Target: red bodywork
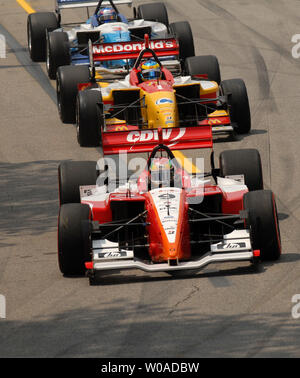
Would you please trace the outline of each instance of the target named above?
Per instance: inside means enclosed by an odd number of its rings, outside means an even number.
[[[120,152],[134,153],[145,152],[151,152],[158,142],[159,138],[157,129],[149,130],[151,129],[140,130],[137,128],[129,128],[130,131],[125,131],[105,133],[102,134],[103,148],[103,153],[106,155],[113,154],[117,154]],[[203,148],[212,148],[213,143],[212,134],[212,130],[210,126],[200,126],[202,127],[170,128],[162,129],[164,144],[168,146],[171,150],[179,150]]]

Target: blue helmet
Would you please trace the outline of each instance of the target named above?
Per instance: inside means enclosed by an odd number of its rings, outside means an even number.
[[[155,60],[151,59],[141,65],[141,70],[142,78],[144,81],[151,80],[160,79],[161,75],[161,70],[159,65]]]
[[[104,7],[106,8],[101,8],[98,14],[98,19],[100,23],[116,22],[118,19],[117,14],[113,8],[111,7]]]

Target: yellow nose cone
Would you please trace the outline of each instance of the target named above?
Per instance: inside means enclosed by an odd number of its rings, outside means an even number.
[[[175,95],[175,92],[167,92],[160,92],[150,93],[146,94],[146,103],[148,126],[150,128],[161,128],[178,127],[178,113]]]

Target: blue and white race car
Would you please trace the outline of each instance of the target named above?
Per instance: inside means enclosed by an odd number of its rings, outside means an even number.
[[[143,4],[134,9],[132,18],[127,18],[118,10],[117,5],[125,5],[132,6],[132,0],[100,0],[96,1],[86,0],[56,0],[56,7],[55,12],[45,12],[30,14],[28,18],[28,47],[32,61],[46,61],[47,72],[50,79],[55,79],[57,71],[60,66],[73,65],[89,65],[88,42],[109,43],[143,40],[146,33],[153,39],[161,39],[170,36],[176,37],[180,45],[180,57],[183,62],[188,56],[194,56],[195,52],[192,32],[188,22],[169,23],[168,13],[164,3],[157,3]],[[61,10],[87,8],[87,20],[83,23],[62,24]],[[100,64],[107,70],[123,69],[127,71],[134,62],[123,60],[115,60],[106,62]],[[93,14],[89,12],[91,7],[95,7]]]

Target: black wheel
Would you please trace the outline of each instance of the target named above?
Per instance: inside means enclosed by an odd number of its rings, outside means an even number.
[[[269,190],[263,190],[257,191],[250,192],[244,195],[244,209],[249,211],[249,221],[248,225],[250,228],[251,237],[254,250],[260,250],[262,260],[276,260],[280,258],[281,252],[281,240],[276,203],[274,194]]]
[[[52,80],[56,79],[56,75],[58,67],[63,66],[67,66],[71,64],[70,48],[68,34],[64,32],[51,32],[47,33],[46,54],[46,67],[49,78]]]
[[[49,12],[42,12],[40,13],[33,13],[28,15],[27,22],[27,31],[28,47],[31,60],[35,62],[44,62],[46,59],[46,34],[47,30],[52,31],[59,27],[58,21],[55,13]]]
[[[102,105],[102,99],[101,92],[97,90],[86,90],[79,92],[77,97],[76,112],[76,119],[77,135],[78,143],[83,147],[96,147],[101,145],[101,133],[102,115],[103,113],[101,103]]]
[[[244,81],[240,79],[223,80],[220,86],[222,95],[228,95],[228,102],[231,121],[236,124],[235,130],[237,134],[248,134],[251,130],[251,118],[249,102],[247,91]]]
[[[179,43],[180,59],[183,63],[188,57],[194,57],[195,55],[195,51],[193,35],[189,22],[184,21],[182,22],[171,23],[169,29],[170,27],[170,32],[176,37]]]
[[[230,150],[222,152],[219,159],[220,165],[220,176],[223,177],[234,175],[244,175],[245,184],[248,187],[249,191],[259,190],[263,189],[263,177],[261,159],[259,152],[255,149],[245,149],[241,150]]]
[[[80,203],[80,194],[79,187],[82,186],[96,185],[97,175],[96,162],[90,161],[77,162],[73,161],[67,161],[61,163],[58,168],[59,194],[60,205],[71,203]]]
[[[63,123],[70,124],[76,124],[76,101],[78,90],[78,84],[83,83],[88,83],[90,80],[90,74],[88,66],[60,66],[57,71],[56,83],[57,97],[57,101],[60,118]]]
[[[150,3],[148,4],[143,4],[138,6],[137,11],[137,18],[139,19],[143,19],[149,21],[155,21],[163,24],[167,26],[168,27],[169,26],[169,22],[168,13],[166,7],[164,3]]]
[[[206,56],[200,56],[190,57],[186,59],[185,64],[185,70],[186,74],[192,76],[207,75],[209,81],[215,81],[219,85],[221,81],[220,66],[217,57],[212,55]]]
[[[60,207],[58,222],[58,258],[60,271],[65,275],[80,275],[85,273],[85,264],[90,258],[90,231],[89,222],[91,218],[91,210],[88,205],[78,204],[66,204]]]

